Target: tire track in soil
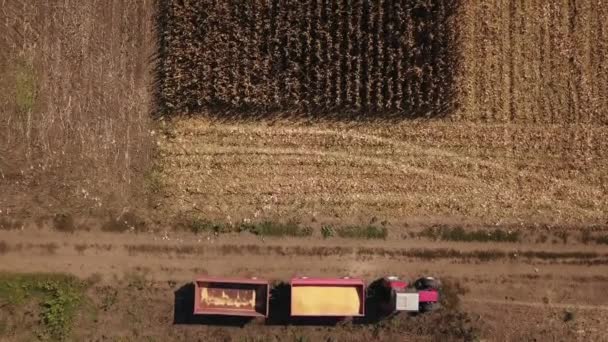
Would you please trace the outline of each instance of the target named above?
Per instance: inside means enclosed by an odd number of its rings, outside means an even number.
[[[321,130],[315,129],[274,127],[273,133],[321,135],[337,136],[392,145],[404,148],[407,151],[421,153],[431,156],[455,159],[460,162],[472,162],[484,166],[506,172],[517,173],[521,176],[530,177],[545,182],[542,176],[537,173],[520,170],[498,163],[486,161],[476,157],[463,156],[459,154],[435,148],[425,147],[410,143],[363,133],[354,133],[347,131]],[[207,145],[213,146],[212,150],[216,152],[221,149],[225,149],[234,153],[248,151],[254,153],[281,154],[315,155],[345,159],[356,159],[394,168],[400,171],[406,171],[445,180],[450,180],[460,184],[472,184],[490,190],[494,189],[491,184],[464,177],[451,176],[438,170],[421,168],[401,163],[396,163],[390,159],[359,156],[342,152],[327,152],[291,149],[267,148],[261,149]],[[223,126],[212,126],[212,130],[228,132],[238,132],[267,133],[268,129],[260,127],[221,125]],[[567,187],[572,190],[581,189],[591,193],[601,191],[596,188],[581,183],[550,177],[552,183]],[[557,201],[553,203],[553,208],[565,211],[580,210],[590,212],[590,210],[573,206],[561,201]]]
[[[404,141],[382,137],[376,135],[363,133],[354,133],[350,131],[338,131],[325,129],[323,130],[317,129],[297,128],[273,127],[272,134],[282,133],[294,135],[299,134],[336,136],[345,138],[346,137],[359,140],[376,142],[401,147],[410,152],[414,151],[435,157],[453,158],[461,162],[473,162],[480,165],[508,172],[516,172],[523,176],[531,177],[540,180],[544,179],[538,173],[519,170],[513,167],[508,167],[504,164],[487,161],[477,157],[464,156],[460,154],[446,151],[442,149],[427,147]],[[239,131],[246,131],[254,133],[267,133],[270,131],[266,128],[260,127],[221,125],[223,126],[213,126],[212,129],[218,131],[230,132]],[[581,183],[551,177],[550,180],[558,184],[567,186],[571,188],[583,188],[592,192],[598,189]]]
[[[597,310],[608,311],[608,305],[594,305],[571,303],[549,303],[526,301],[512,300],[502,300],[488,299],[470,298],[464,297],[462,299],[463,303],[491,304],[495,305],[506,306],[521,306],[537,308],[554,309],[566,309],[589,310]]]

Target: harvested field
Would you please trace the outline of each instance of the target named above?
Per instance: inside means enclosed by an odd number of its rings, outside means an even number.
[[[409,1],[403,8],[404,37],[412,27],[429,40],[403,41],[394,51],[383,35],[366,29],[368,11],[372,27],[391,26],[395,18],[386,18],[387,10],[365,1],[354,2],[352,11],[333,1],[309,1],[293,7],[270,0],[237,5],[231,2],[165,2],[171,9],[167,24],[171,29],[165,38],[166,48],[161,82],[164,99],[180,95],[196,104],[175,99],[173,113],[187,112],[213,118],[175,120],[159,143],[163,170],[158,179],[168,193],[159,204],[172,215],[202,216],[218,222],[238,222],[242,220],[291,220],[364,225],[375,219],[397,225],[426,221],[532,225],[538,223],[574,225],[606,224],[608,153],[601,141],[607,139],[608,105],[607,89],[608,24],[602,20],[605,9],[588,1],[481,1]],[[311,120],[334,112],[338,116],[374,108],[390,117],[416,117],[426,101],[449,111],[445,120],[389,122],[373,115],[371,110],[357,123]],[[423,46],[438,53],[417,55],[430,67],[421,67],[421,78],[407,78],[408,71],[388,75],[371,71],[375,56],[394,56],[380,61],[404,62],[387,70],[412,69],[403,51],[414,53]],[[287,84],[296,79],[294,100],[283,101],[280,96],[293,96],[289,89],[273,86],[275,57],[295,58],[296,76],[276,75]],[[216,117],[257,115],[277,111],[277,116],[290,116],[290,109],[299,107],[309,112],[308,120],[222,121]],[[372,100],[366,108],[358,98],[342,96],[343,78],[365,91],[349,92]],[[384,80],[401,79],[408,84],[384,87],[373,95],[374,74]],[[337,28],[347,27],[352,35],[332,36],[332,22],[336,12],[351,18],[336,21]],[[343,45],[349,46],[360,40],[373,51],[344,52]],[[334,58],[332,44],[339,44],[337,53],[358,60],[343,67],[342,58]],[[285,29],[285,18],[300,12],[298,25]],[[193,37],[185,34],[197,22],[207,30]],[[426,77],[446,91],[426,91]],[[399,109],[389,100],[387,93],[402,95]],[[248,72],[265,76],[252,88]],[[223,44],[200,43],[216,34]],[[216,17],[229,18],[223,30],[213,31],[221,22]],[[182,77],[186,70],[199,70],[194,78]],[[211,14],[192,20],[194,13],[206,10]],[[195,52],[210,44],[217,48],[200,53]],[[417,91],[438,98],[422,100]],[[428,10],[429,16],[417,17],[421,8]],[[283,35],[303,38],[290,43]],[[222,79],[221,87],[204,87]],[[225,94],[218,102],[210,92]],[[234,53],[218,52],[231,46]],[[331,99],[314,98],[319,92]],[[195,79],[193,87],[180,86]],[[257,68],[237,67],[240,62]],[[224,109],[218,116],[215,103]],[[248,95],[236,95],[253,88]],[[195,45],[177,44],[186,40]]]
[[[524,1],[480,0],[469,0],[464,3],[458,22],[460,27],[462,58],[462,79],[459,118],[467,121],[482,122],[511,122],[544,124],[587,123],[604,125],[608,123],[608,43],[608,10],[604,1],[528,0]]]
[[[174,216],[183,212],[217,221],[238,223],[242,220],[298,220],[308,224],[368,224],[370,220],[387,221],[390,226],[402,229],[404,223],[412,225],[422,222],[523,224],[546,223],[569,225],[605,224],[608,204],[608,149],[596,142],[608,138],[608,130],[602,126],[574,125],[461,124],[436,122],[410,122],[397,125],[320,123],[311,127],[307,122],[222,122],[206,119],[182,119],[171,124],[159,142],[159,152],[164,167],[159,177],[166,193],[161,206]]]
[[[130,200],[145,195],[144,175],[150,164],[150,152],[153,141],[150,136],[151,72],[154,67],[150,63],[154,51],[153,0],[120,1],[93,0],[35,1],[5,0],[0,5],[0,115],[0,213],[23,219],[47,217],[66,212],[100,215],[109,210],[120,211],[127,207],[142,207]]]

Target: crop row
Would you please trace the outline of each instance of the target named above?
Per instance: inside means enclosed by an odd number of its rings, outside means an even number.
[[[196,112],[203,110],[224,110],[252,112],[273,111],[326,114],[339,112],[353,114],[411,116],[444,114],[451,105],[455,91],[454,81],[457,59],[454,30],[451,21],[458,6],[459,0],[422,1],[316,0],[293,1],[277,0],[231,1],[163,0],[159,11],[160,61],[158,68],[158,89],[161,108],[172,113]]]

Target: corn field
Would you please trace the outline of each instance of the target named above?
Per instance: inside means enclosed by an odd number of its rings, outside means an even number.
[[[467,121],[506,123],[510,122],[530,124],[608,124],[608,19],[608,2],[604,0],[527,0],[523,1],[483,0],[468,0],[463,3],[459,16],[459,41],[462,58],[459,102],[461,118]]]
[[[250,112],[270,112],[311,113],[322,115],[339,113],[353,115],[410,117],[443,115],[451,108],[455,94],[455,75],[458,59],[453,20],[460,0],[402,0],[307,0],[299,1],[277,0],[228,1],[200,0],[160,0],[158,26],[159,37],[158,96],[160,107],[169,113],[190,113],[207,110]]]

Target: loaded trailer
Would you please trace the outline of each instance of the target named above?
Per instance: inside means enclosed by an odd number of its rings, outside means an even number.
[[[314,278],[300,277],[291,279],[291,317],[360,317],[365,315],[365,284],[361,279],[341,278]]]
[[[231,316],[254,317],[268,317],[269,311],[269,285],[268,281],[255,278],[228,278],[200,277],[195,282],[195,288],[194,311],[194,315],[216,315]]]

